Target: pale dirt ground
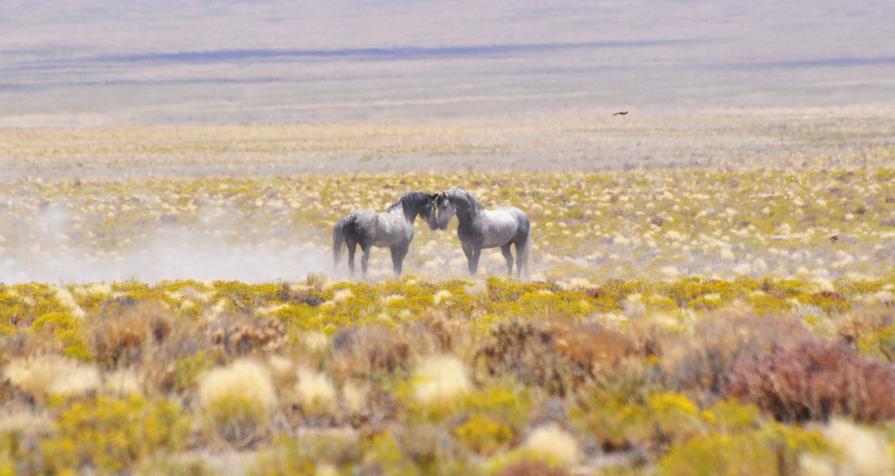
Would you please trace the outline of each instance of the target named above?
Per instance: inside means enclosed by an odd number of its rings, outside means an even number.
[[[895,108],[853,108],[736,110],[662,115],[642,114],[633,109],[627,116],[602,116],[369,122],[313,123],[253,125],[171,125],[118,127],[0,128],[0,177],[8,181],[30,177],[43,179],[140,176],[178,177],[288,175],[312,172],[340,172],[569,171],[682,168],[770,169],[892,166],[895,162]]]

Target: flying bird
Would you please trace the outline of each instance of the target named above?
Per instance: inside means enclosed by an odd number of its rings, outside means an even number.
[[[622,115],[621,116],[627,115],[629,111],[621,111],[617,112],[615,112],[615,113],[611,115],[616,116]]]

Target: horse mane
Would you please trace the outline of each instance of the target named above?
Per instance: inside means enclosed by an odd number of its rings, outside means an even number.
[[[413,204],[417,204],[425,200],[428,196],[424,193],[415,191],[406,194],[399,199],[394,203],[387,208],[386,211],[389,212],[393,211],[397,208],[402,207],[405,201]]]
[[[455,187],[445,192],[443,192],[444,196],[451,200],[455,207],[459,204],[463,206],[456,208],[459,210],[463,208],[472,212],[480,212],[486,208],[468,192],[459,187]]]
[[[455,187],[443,193],[451,200],[457,200],[467,205],[471,211],[476,212],[483,210],[484,208],[475,198],[473,195],[461,188]]]

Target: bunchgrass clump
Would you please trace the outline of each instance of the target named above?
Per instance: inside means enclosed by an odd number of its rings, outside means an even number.
[[[464,364],[456,357],[444,355],[428,356],[420,361],[415,370],[412,381],[413,389],[413,399],[427,408],[435,408],[448,407],[458,402],[470,392],[472,387]]]
[[[17,359],[7,364],[3,373],[6,379],[15,386],[29,393],[35,398],[44,399],[54,396],[69,397],[85,396],[97,390],[100,385],[100,375],[98,370],[92,365],[56,355],[49,354]]]
[[[210,370],[201,377],[199,383],[198,400],[206,426],[213,435],[218,436],[230,443],[244,446],[254,443],[256,439],[265,435],[270,412],[274,408],[277,398],[269,373],[263,366],[251,361],[238,361],[226,367]]]

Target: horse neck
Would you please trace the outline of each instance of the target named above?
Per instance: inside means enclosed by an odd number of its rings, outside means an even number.
[[[415,220],[419,214],[419,211],[415,209],[409,209],[404,211],[404,215],[407,222],[412,224]]]
[[[484,212],[484,207],[470,194],[466,193],[465,208],[466,212],[470,218]],[[458,207],[458,213],[461,211]]]
[[[457,190],[452,193],[449,193],[449,199],[454,207],[459,221],[464,222],[471,221],[477,214],[482,213],[484,209],[471,194],[462,190]]]
[[[407,202],[402,202],[400,208],[401,212],[404,216],[405,220],[409,223],[413,223],[420,212],[418,208],[412,204],[408,204]]]
[[[466,222],[470,221],[479,213],[484,209],[477,210],[475,206],[470,205],[470,207],[456,208],[456,214],[459,222]]]

